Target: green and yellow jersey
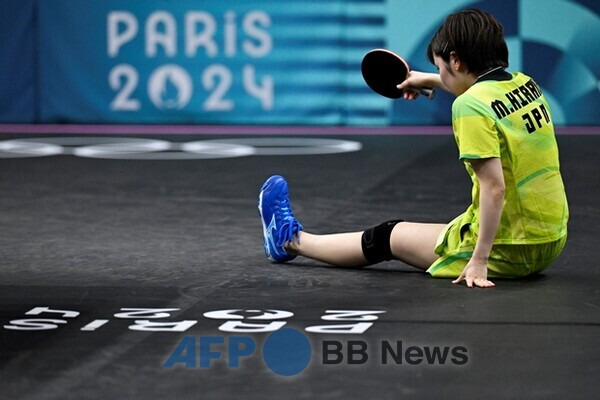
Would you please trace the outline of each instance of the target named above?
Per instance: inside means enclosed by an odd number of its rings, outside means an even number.
[[[454,101],[452,108],[452,120],[454,133],[460,156],[473,182],[472,203],[465,213],[459,217],[459,226],[468,225],[475,241],[479,230],[479,184],[469,160],[498,157],[501,161],[506,189],[502,215],[494,244],[531,244],[553,242],[566,235],[569,212],[565,191],[559,167],[559,157],[549,105],[537,84],[529,77],[519,72],[506,74],[507,79],[478,81]]]

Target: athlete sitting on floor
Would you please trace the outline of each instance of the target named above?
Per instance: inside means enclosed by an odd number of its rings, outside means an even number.
[[[389,221],[363,232],[317,235],[306,232],[294,216],[290,208],[287,184],[281,176],[271,176],[261,188],[258,205],[263,227],[265,252],[270,261],[284,262],[300,255],[337,266],[366,266],[386,260],[397,259],[426,271],[434,277],[456,278],[453,283],[466,282],[467,286],[490,287],[495,286],[487,277],[522,277],[542,271],[561,253],[567,238],[568,205],[559,168],[558,150],[548,104],[538,85],[529,77],[519,72],[509,73],[504,70],[508,65],[508,52],[501,24],[492,16],[478,10],[468,10],[449,15],[428,45],[427,57],[439,69],[439,75],[412,71],[399,88],[405,90],[404,99],[417,99],[419,87],[439,87],[457,96],[452,107],[453,129],[460,156],[473,182],[472,203],[465,212],[448,224],[432,224]]]

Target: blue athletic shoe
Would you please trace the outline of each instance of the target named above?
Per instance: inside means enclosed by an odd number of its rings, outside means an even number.
[[[268,259],[273,262],[285,262],[293,259],[297,257],[286,252],[284,246],[287,242],[291,242],[303,228],[301,224],[295,218],[290,207],[290,202],[287,183],[283,177],[278,175],[273,175],[265,182],[261,188],[258,200],[258,209],[263,228],[264,247],[265,253]]]

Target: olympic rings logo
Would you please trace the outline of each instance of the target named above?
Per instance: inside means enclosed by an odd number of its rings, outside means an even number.
[[[316,138],[285,138],[279,137],[202,140],[187,142],[172,142],[165,140],[119,137],[50,137],[48,138],[28,138],[0,141],[0,158],[14,158],[41,157],[61,155],[71,155],[80,157],[105,159],[140,160],[178,160],[217,159],[250,156],[291,155],[312,155],[346,153],[362,150],[362,143],[354,141]]]

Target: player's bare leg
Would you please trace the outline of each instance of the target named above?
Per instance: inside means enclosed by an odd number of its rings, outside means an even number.
[[[393,230],[390,238],[390,242],[392,253],[395,258],[420,269],[426,270],[439,257],[434,251],[439,234],[445,228],[446,224],[421,223],[401,222],[396,225]]]
[[[285,249],[292,254],[299,255],[333,265],[348,267],[356,267],[365,266],[369,264],[362,251],[361,242],[362,232],[356,232],[332,234],[318,235],[302,231],[299,234],[298,239],[288,243]]]
[[[321,235],[317,235],[302,231],[298,236],[297,240],[290,242],[286,245],[286,250],[295,255],[299,255],[337,266],[355,267],[369,265],[370,263],[364,255],[361,243],[363,232],[357,232]],[[434,252],[435,244],[444,224],[431,224],[400,222],[395,225],[390,236],[390,246],[393,258],[399,260],[423,270],[427,269],[438,257]]]

